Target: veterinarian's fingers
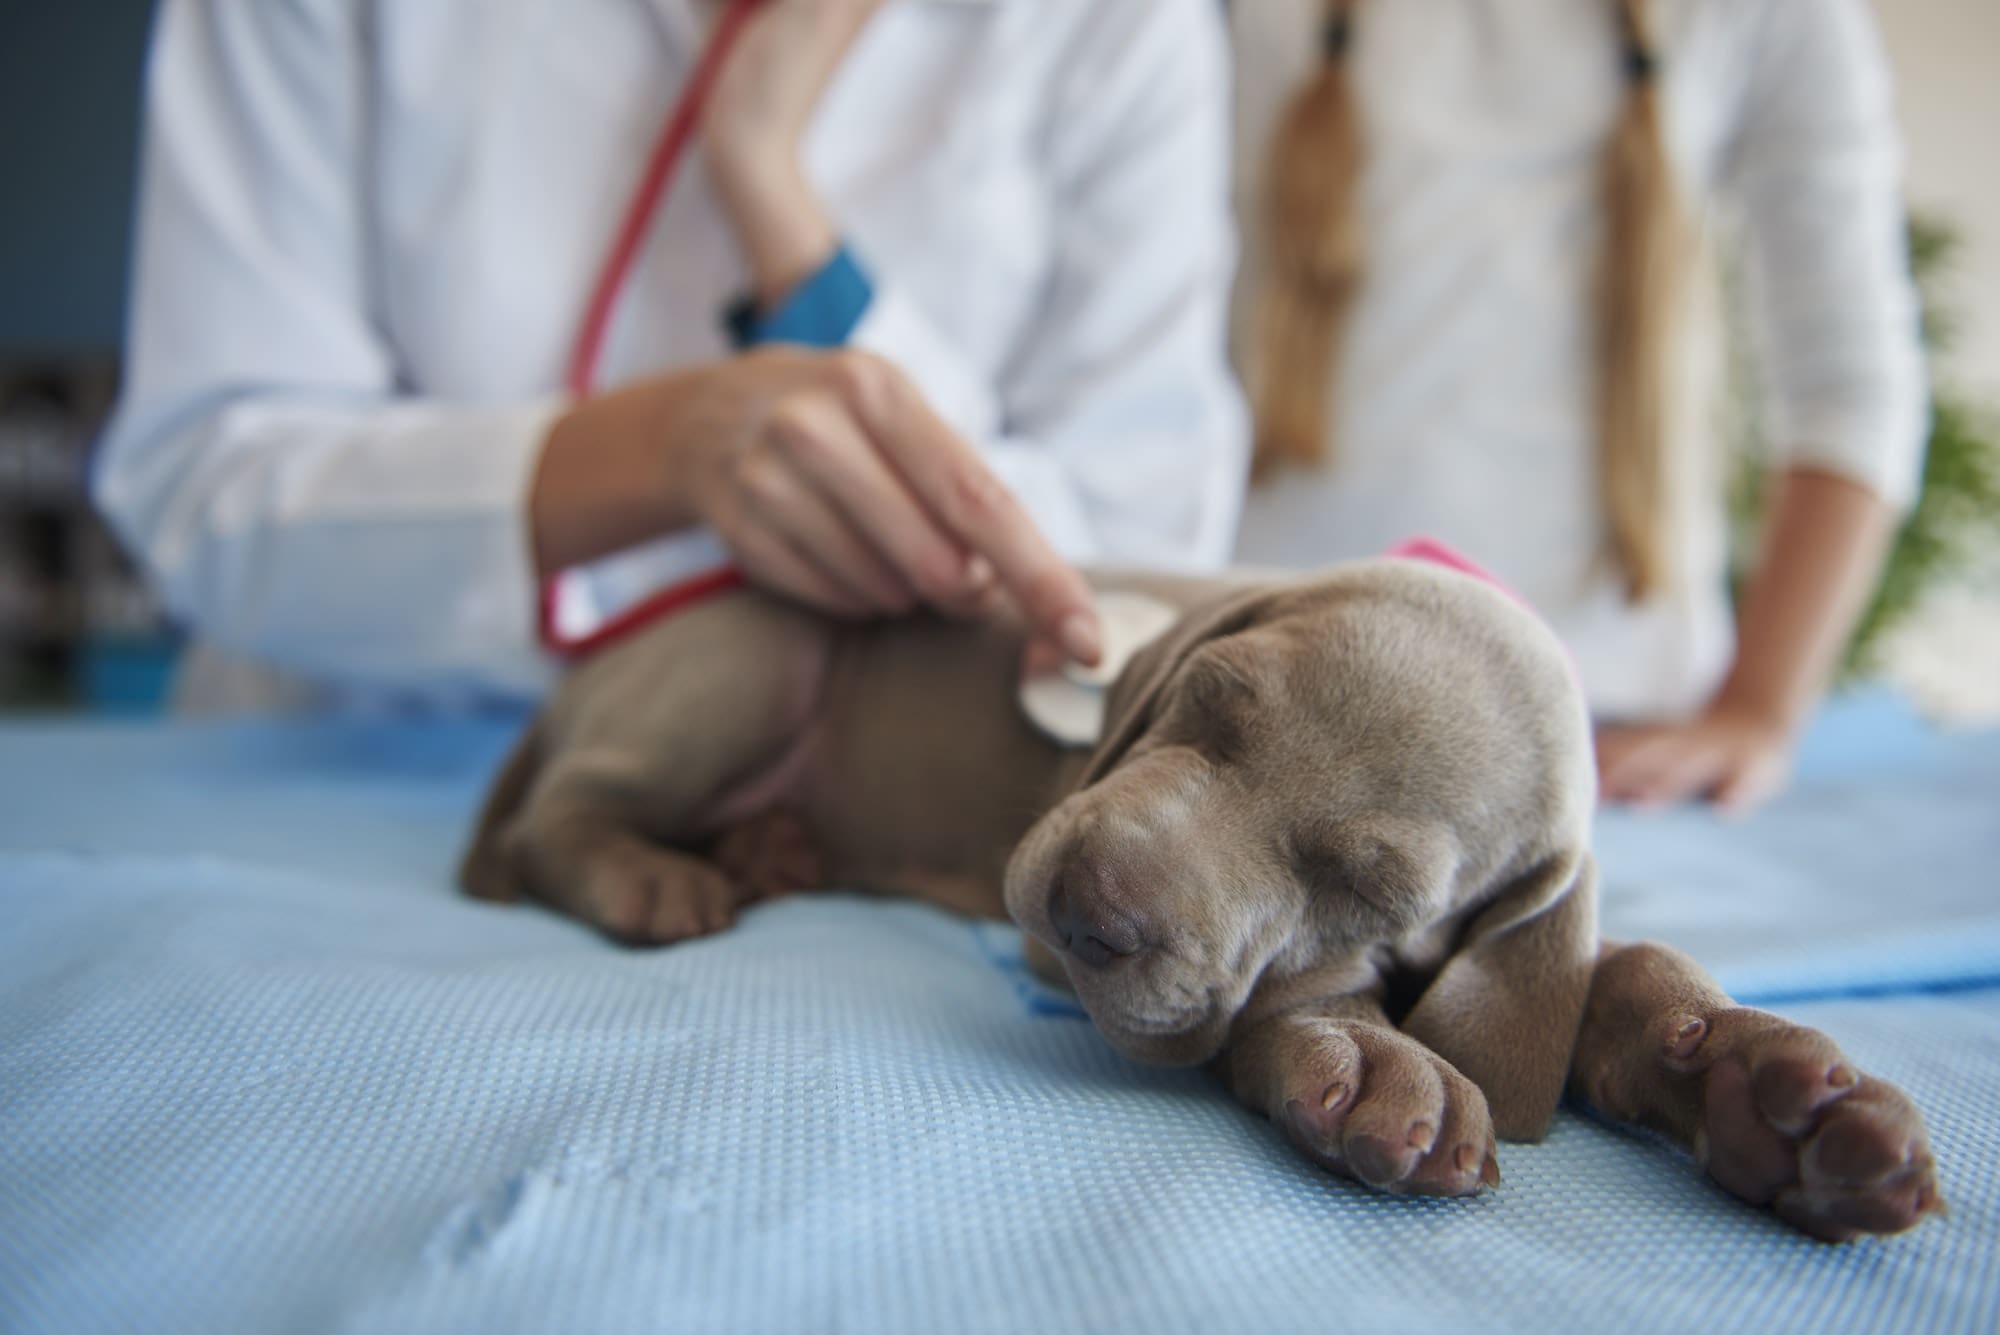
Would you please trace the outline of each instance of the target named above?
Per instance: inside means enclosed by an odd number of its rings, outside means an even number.
[[[1067,660],[1067,655],[1061,646],[1045,639],[1036,637],[1028,639],[1023,648],[1021,668],[1021,676],[1025,679],[1049,674],[1060,670]]]
[[[865,619],[871,609],[799,553],[784,535],[759,522],[751,522],[731,537],[730,544],[736,557],[757,582],[822,611],[851,619]]]
[[[983,620],[997,615],[1011,604],[1011,599],[1004,587],[997,583],[991,564],[984,557],[973,555],[967,565],[968,588],[962,593],[935,601],[932,605],[946,614],[966,620]]]
[[[1072,657],[1093,665],[1101,656],[1101,629],[1087,587],[1081,576],[1053,550],[1016,498],[967,441],[938,417],[911,385],[886,363],[861,362],[852,398],[867,427],[920,500],[948,534],[990,562],[997,578],[1011,593],[1034,629],[1060,642]]]
[[[976,592],[983,577],[968,551],[945,532],[870,439],[850,404],[800,395],[774,408],[769,429],[773,446],[847,517],[855,531],[864,537],[913,592],[939,605]]]
[[[815,485],[772,456],[761,455],[745,464],[740,479],[746,490],[746,507],[773,529],[786,535],[789,544],[858,602],[879,614],[903,615],[915,607],[915,592]]]

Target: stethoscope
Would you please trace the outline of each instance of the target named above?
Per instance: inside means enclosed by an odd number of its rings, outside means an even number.
[[[642,244],[684,156],[716,76],[746,24],[764,0],[729,0],[699,57],[688,82],[670,108],[586,304],[565,374],[565,387],[573,397],[584,398],[595,390],[607,328]],[[577,658],[594,651],[688,605],[740,585],[744,577],[735,566],[721,566],[671,584],[580,635],[564,630],[558,616],[561,582],[569,572],[559,572],[541,581],[538,626],[541,644],[560,657]]]

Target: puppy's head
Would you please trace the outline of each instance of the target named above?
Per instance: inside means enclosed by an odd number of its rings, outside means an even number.
[[[1142,1060],[1188,1064],[1213,1058],[1239,1022],[1286,1007],[1390,983],[1389,972],[1416,973],[1423,995],[1404,1023],[1485,1086],[1475,1048],[1507,1009],[1493,989],[1517,984],[1507,971],[1535,973],[1516,1009],[1557,1012],[1561,1057],[1536,1060],[1515,1134],[1559,1094],[1564,1065],[1587,983],[1595,923],[1588,920],[1585,839],[1595,789],[1586,715],[1559,646],[1535,618],[1485,582],[1418,562],[1379,560],[1310,580],[1248,589],[1196,609],[1132,660],[1111,690],[1104,737],[1075,791],[1030,830],[1007,867],[1006,904],[1023,928],[1057,953],[1082,1003],[1113,1045]],[[1567,896],[1584,904],[1583,918],[1557,910]],[[1510,943],[1525,959],[1494,957]]]

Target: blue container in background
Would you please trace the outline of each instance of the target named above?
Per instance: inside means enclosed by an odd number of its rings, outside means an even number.
[[[131,717],[157,714],[166,707],[179,657],[179,642],[162,638],[102,638],[88,641],[78,651],[77,686],[80,696],[79,704],[93,713]]]

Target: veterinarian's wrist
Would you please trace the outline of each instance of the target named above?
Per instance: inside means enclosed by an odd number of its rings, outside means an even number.
[[[857,38],[885,0],[771,0],[749,19],[719,74],[700,125],[703,147],[712,164],[726,169],[762,161],[796,159],[801,141],[827,88]]]
[[[823,268],[839,248],[838,232],[817,193],[806,179],[794,153],[760,149],[738,157],[732,154],[716,155],[714,173],[718,191],[749,272],[753,295],[759,307],[768,310],[778,305],[799,284]]]
[[[699,520],[694,501],[695,449],[688,443],[701,434],[676,426],[704,371],[699,369],[662,376],[576,402],[553,421],[537,461],[526,509],[537,575],[546,576],[695,524]]]

